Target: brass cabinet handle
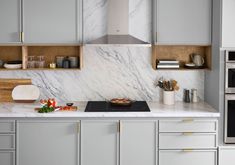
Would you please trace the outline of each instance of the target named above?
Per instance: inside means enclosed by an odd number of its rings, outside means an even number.
[[[182,134],[186,136],[190,136],[193,135],[193,132],[183,132]]]
[[[183,119],[182,122],[188,123],[189,122],[193,122],[195,120],[191,119]]]
[[[80,122],[78,122],[77,125],[77,133],[80,133]]]
[[[182,149],[182,152],[192,152],[194,150],[192,149]]]

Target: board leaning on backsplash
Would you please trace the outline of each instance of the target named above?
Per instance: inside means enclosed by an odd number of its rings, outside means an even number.
[[[183,88],[196,88],[200,97],[204,100],[204,71],[156,71],[152,69],[151,62],[151,48],[139,47],[105,46],[101,47],[85,46],[83,54],[84,58],[83,60],[84,66],[81,71],[0,71],[0,78],[31,78],[34,84],[40,87],[41,93],[41,98],[54,97],[61,101],[76,101],[99,100],[109,99],[115,97],[128,97],[132,99],[138,100],[159,101],[159,89],[155,87],[154,82],[162,76],[168,79],[172,78],[178,81],[180,86],[180,91],[176,92],[176,100],[182,100],[183,94]],[[86,0],[84,3],[84,38],[85,42],[100,37],[106,33],[107,28],[106,24],[107,0]],[[151,41],[151,29],[152,25],[151,20],[151,0],[130,0],[130,33],[139,38],[149,42]]]

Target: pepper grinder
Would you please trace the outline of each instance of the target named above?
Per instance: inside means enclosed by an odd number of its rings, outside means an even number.
[[[190,103],[190,91],[188,89],[184,89],[184,100],[183,98],[184,102],[189,103]]]

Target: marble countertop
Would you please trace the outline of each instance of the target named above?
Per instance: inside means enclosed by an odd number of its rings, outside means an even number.
[[[95,112],[97,113],[91,112],[84,112],[87,102],[75,102],[74,105],[78,106],[78,111],[72,112],[66,112],[60,111],[48,113],[42,113],[44,114],[39,113],[34,110],[36,107],[40,107],[39,103],[28,104],[16,103],[0,103],[0,117],[8,118],[21,117],[72,117],[87,118],[92,117],[90,118],[104,117],[102,118],[111,117],[109,118],[116,117],[120,117],[124,118],[129,117],[145,117],[149,118],[154,117],[218,117],[221,115],[217,111],[208,104],[204,102],[194,103],[188,103],[178,102],[174,105],[168,106],[170,105],[164,105],[158,102],[148,102],[149,107],[152,112]],[[57,105],[65,105],[65,103],[60,103]]]

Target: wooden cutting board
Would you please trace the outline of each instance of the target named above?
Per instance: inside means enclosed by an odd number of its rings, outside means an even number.
[[[13,102],[12,95],[12,90],[18,85],[31,85],[32,83],[31,79],[0,79],[0,102]]]

